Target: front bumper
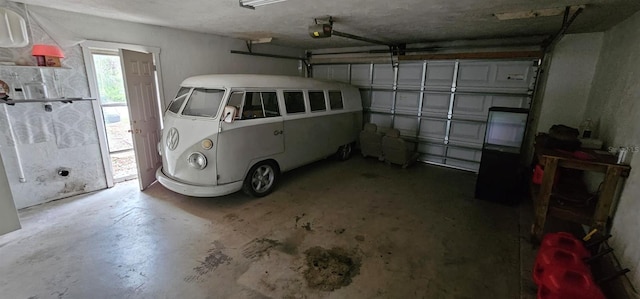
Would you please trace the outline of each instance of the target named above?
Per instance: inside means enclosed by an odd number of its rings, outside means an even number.
[[[190,196],[199,197],[213,197],[227,195],[238,191],[242,189],[243,181],[234,182],[222,185],[210,186],[193,185],[177,181],[165,175],[160,167],[156,172],[156,178],[161,185],[174,192]]]

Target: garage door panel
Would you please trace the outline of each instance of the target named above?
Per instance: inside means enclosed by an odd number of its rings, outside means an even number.
[[[420,97],[420,92],[397,92],[396,99],[396,107],[395,109],[397,113],[406,114],[417,115],[419,105]]]
[[[480,163],[464,161],[453,159],[446,159],[446,164],[451,166],[458,167],[463,169],[467,169],[473,171],[478,172],[480,164]]]
[[[495,85],[498,87],[504,87],[517,88],[523,90],[528,90],[530,78],[533,74],[533,66],[531,62],[523,61],[517,62],[499,62],[496,64]]]
[[[369,112],[363,112],[363,123],[373,123],[372,120],[372,116],[373,114]]]
[[[400,131],[402,136],[406,136],[415,137],[418,130],[418,121],[417,117],[396,116],[394,120],[393,126]]]
[[[360,94],[363,108],[367,109],[371,108],[371,94],[370,90],[366,89],[360,89]]]
[[[378,132],[384,133],[385,132],[392,126],[392,117],[389,115],[380,114],[372,113],[370,117],[370,122],[377,125],[378,129]]]
[[[497,62],[493,61],[483,62],[476,62],[460,62],[457,85],[459,91],[501,92],[510,93],[527,93],[534,73],[534,69],[530,61],[501,61]]]
[[[477,95],[456,95],[454,101],[453,111],[453,115],[458,119],[475,119],[486,120],[488,115],[488,110],[491,105],[491,100],[489,96]]]
[[[455,66],[455,62],[451,61],[437,61],[431,62],[431,61],[427,63],[426,77],[425,80],[425,85],[428,90],[450,90],[452,85],[453,81]]]
[[[392,108],[393,98],[393,92],[389,91],[379,91],[375,90],[371,92],[371,104],[370,108],[375,111],[390,112]]]
[[[317,65],[312,68],[313,76],[313,78],[325,80],[329,80],[329,75],[330,69],[333,65]]]
[[[331,69],[330,74],[330,78],[328,79],[341,82],[349,83],[350,80],[349,75],[349,66],[347,65],[340,65]]]
[[[492,71],[491,65],[488,63],[467,63],[461,62],[459,67],[457,83],[457,87],[482,87],[491,86],[490,78],[492,77],[491,71]]]
[[[453,114],[456,119],[460,119],[484,121],[487,120],[489,108],[493,107],[528,108],[528,99],[524,96],[513,96],[489,95],[457,94],[454,101]]]
[[[420,126],[419,137],[421,138],[433,140],[438,141],[444,141],[446,135],[447,121],[445,120],[441,120],[423,119]]]
[[[482,153],[481,150],[478,150],[462,148],[449,147],[447,153],[447,157],[452,158],[454,158],[464,160],[480,162],[481,157]]]
[[[426,116],[431,116],[446,117],[449,109],[450,99],[450,94],[440,93],[425,93],[424,99],[423,106],[422,114]]]
[[[486,125],[485,123],[477,122],[456,121],[452,121],[450,131],[449,140],[458,144],[469,146],[482,146],[484,140],[484,136]]]
[[[342,82],[349,83],[350,78],[349,77],[349,65],[319,65],[313,67],[313,77],[315,78]]]
[[[389,64],[374,64],[373,77],[372,85],[375,87],[385,87],[389,88],[393,87],[394,79],[394,72],[393,67]]]
[[[423,63],[402,63],[399,65],[398,76],[398,89],[420,89],[422,84],[422,80],[423,74],[422,75],[423,67]]]
[[[446,146],[442,145],[427,143],[420,143],[418,146],[418,150],[421,154],[422,153],[435,156],[439,156],[443,157],[445,154],[445,147]]]
[[[420,154],[419,158],[421,161],[425,161],[440,164],[444,164],[445,162],[443,157],[430,155],[423,155],[425,154],[421,155]]]
[[[351,84],[357,86],[364,87],[368,87],[371,85],[370,70],[370,64],[355,64],[351,66]]]
[[[517,108],[529,108],[529,101],[528,97],[524,96],[513,96],[493,95],[492,98],[492,106],[502,107]]]

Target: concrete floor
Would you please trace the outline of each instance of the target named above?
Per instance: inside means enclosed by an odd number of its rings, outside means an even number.
[[[0,237],[0,298],[266,298],[519,298],[521,291],[521,256],[519,209],[473,199],[475,174],[420,164],[404,169],[357,156],[345,162],[325,160],[285,174],[275,192],[266,198],[255,199],[239,193],[219,198],[193,198],[172,193],[156,183],[144,192],[138,192],[136,181],[121,183],[110,189],[41,205],[19,211],[24,229]],[[304,274],[309,268],[305,252],[316,245],[327,249],[336,248],[348,255],[354,263],[351,283],[332,291],[310,288]]]

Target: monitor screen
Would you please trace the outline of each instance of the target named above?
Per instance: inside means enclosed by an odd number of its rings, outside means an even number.
[[[490,111],[485,139],[486,144],[519,148],[521,145],[524,137],[527,119],[527,113],[519,113],[499,111]]]

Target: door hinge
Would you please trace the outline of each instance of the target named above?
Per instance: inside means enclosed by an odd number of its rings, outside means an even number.
[[[153,70],[156,71],[157,71],[157,68],[155,64],[153,64]]]

